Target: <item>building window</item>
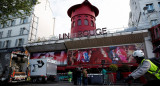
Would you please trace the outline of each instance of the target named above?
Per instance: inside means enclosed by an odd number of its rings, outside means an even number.
[[[23,21],[23,22],[25,25],[28,21],[28,17],[25,17]]]
[[[91,19],[91,26],[93,26],[94,28],[94,23]]]
[[[159,8],[160,6],[160,2],[158,2]]]
[[[23,39],[19,39],[19,41],[18,46],[22,46],[23,45],[22,40]]]
[[[7,21],[7,26],[10,27],[11,25],[11,21]]]
[[[24,39],[20,38],[21,39],[16,39],[15,47],[16,45],[16,47],[20,47],[23,46],[24,42]]]
[[[81,25],[81,19],[78,19],[78,25]]]
[[[0,32],[0,40],[2,38],[3,32],[4,31]]]
[[[11,20],[11,26],[14,26],[16,22],[15,20]]]
[[[153,20],[151,20],[151,23],[152,27],[158,24],[157,21],[157,19]]]
[[[24,33],[25,27],[21,28],[20,29],[20,34],[18,35],[23,35]]]
[[[148,4],[146,5],[148,13],[150,13],[154,11],[153,2],[152,4]]]
[[[10,37],[11,35],[12,30],[8,30],[7,37]]]
[[[3,24],[2,28],[5,28],[11,26],[11,21],[5,21]]]
[[[88,25],[89,24],[87,19],[85,19],[84,22],[85,25]]]
[[[21,18],[20,24],[26,24],[28,21],[28,17],[24,17],[26,18]]]
[[[7,23],[6,21],[3,25],[3,28],[6,28],[7,27]]]
[[[5,48],[9,48],[11,43],[11,40],[7,40],[5,41],[4,42],[3,47]]]

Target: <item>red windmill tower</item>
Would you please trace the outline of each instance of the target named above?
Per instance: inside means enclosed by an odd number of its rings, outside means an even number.
[[[68,15],[71,19],[71,35],[75,34],[76,36],[73,37],[77,37],[78,33],[79,32],[83,32],[91,30],[95,30],[96,28],[96,23],[95,25],[96,17],[97,15],[98,17],[99,12],[98,8],[94,6],[87,0],[86,0],[80,4],[75,5],[69,8],[67,14],[68,12]]]

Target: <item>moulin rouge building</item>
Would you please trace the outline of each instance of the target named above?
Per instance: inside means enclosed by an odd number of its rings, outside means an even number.
[[[31,55],[30,59],[39,59],[43,54],[43,57],[49,58],[57,61],[57,66],[58,64],[57,70],[73,69],[80,66],[84,68],[102,68],[102,62],[104,62],[104,67],[108,67],[108,65],[113,64],[113,63],[119,65],[123,64],[127,64],[131,66],[136,66],[135,61],[132,56],[133,51],[138,49],[142,49],[145,53],[146,58],[148,58],[153,57],[151,53],[151,48],[147,46],[152,46],[150,42],[146,39],[149,37],[148,32],[148,30],[130,31],[124,31],[116,32],[112,33],[108,32],[106,28],[97,29],[96,26],[96,17],[98,16],[99,12],[98,8],[90,3],[88,0],[84,0],[81,4],[77,4],[72,6],[69,8],[67,13],[70,18],[71,18],[71,27],[70,34],[61,34],[58,39],[50,40],[39,42],[30,43],[25,46],[25,47]]]
[[[68,15],[71,19],[71,34],[77,33],[80,32],[86,32],[84,31],[94,30],[96,29],[96,25],[95,20],[96,22],[96,17],[98,16],[99,12],[98,8],[94,6],[87,0],[85,0],[82,4],[78,4],[73,6],[68,9]],[[79,33],[80,34],[82,33]]]

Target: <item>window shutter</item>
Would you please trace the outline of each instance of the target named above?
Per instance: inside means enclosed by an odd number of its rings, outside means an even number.
[[[21,44],[23,47],[24,43],[24,37],[22,40],[22,44]]]
[[[18,44],[18,39],[16,39],[15,46],[16,48]]]
[[[21,29],[23,28],[20,28],[20,32],[19,35],[21,35]]]
[[[5,48],[6,42],[5,40],[3,43],[3,48]]]
[[[10,49],[11,45],[11,40],[9,40],[9,44],[8,46]]]

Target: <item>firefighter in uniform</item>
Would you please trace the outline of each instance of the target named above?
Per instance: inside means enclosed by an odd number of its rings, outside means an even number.
[[[127,78],[125,78],[124,82],[128,83],[129,82],[134,79],[136,79],[144,75],[144,76],[147,81],[147,83],[143,86],[149,86],[158,85],[160,81],[160,70],[157,65],[155,65],[152,61],[148,59],[144,59],[144,52],[141,50],[137,50],[133,52],[133,56],[136,60],[136,61],[139,65],[137,69],[132,72]]]

